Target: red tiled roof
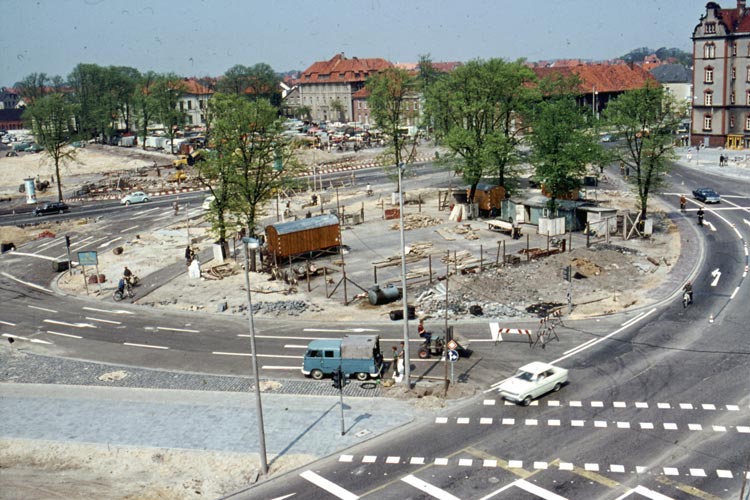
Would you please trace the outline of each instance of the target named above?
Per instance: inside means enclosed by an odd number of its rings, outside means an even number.
[[[392,66],[391,63],[381,58],[360,59],[355,57],[350,59],[346,58],[343,54],[338,54],[328,61],[321,61],[313,63],[309,68],[302,72],[300,79],[300,83],[339,83],[362,82],[366,80],[369,75],[376,73]]]
[[[352,94],[352,99],[367,99],[370,95],[370,93],[366,86],[357,91]]]
[[[570,67],[549,67],[545,68],[539,67],[533,69],[539,78],[556,75],[566,77],[576,74],[581,81],[579,88],[581,93],[591,92],[595,86],[597,92],[619,92],[641,88],[648,82],[658,83],[650,73],[640,66],[631,66],[624,64],[609,65],[605,64],[593,64]]]
[[[182,82],[184,86],[184,92],[188,94],[202,95],[215,93],[207,87],[198,83],[195,79],[191,78],[185,78]]]

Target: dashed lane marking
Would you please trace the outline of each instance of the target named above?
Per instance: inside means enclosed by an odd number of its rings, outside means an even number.
[[[56,325],[72,327],[77,328],[98,328],[94,325],[89,323],[72,323],[61,321],[50,319],[44,319],[43,322],[45,323],[56,324]]]
[[[33,283],[27,282],[19,279],[11,275],[6,272],[2,272],[1,275],[7,278],[27,286],[33,288],[52,294],[54,293],[52,290]]]
[[[182,332],[189,333],[200,333],[200,330],[186,329],[167,327],[156,327],[157,330],[170,331]]]
[[[123,324],[119,321],[110,320],[86,316],[85,319],[92,321],[100,322],[110,324],[120,325]]]
[[[52,261],[54,261],[58,259],[55,257],[47,256],[33,253],[21,252],[16,250],[12,252],[12,255],[17,256],[17,255],[21,256],[25,256],[37,258]]]
[[[31,343],[37,343],[41,344],[52,345],[52,343],[50,342],[39,339],[26,337],[8,333],[2,333],[2,336],[10,339],[27,341]]]
[[[135,314],[134,312],[125,310],[117,309],[119,310],[114,310],[102,309],[84,306],[82,309],[94,312],[98,312],[116,314],[128,314],[130,315]]]
[[[82,337],[76,335],[59,332],[58,332],[47,330],[48,335],[49,334],[66,337],[78,339],[82,339]]]
[[[39,310],[55,314],[59,313],[58,312],[57,310],[36,306],[30,305],[28,305],[26,306],[32,309]]]
[[[169,348],[170,347],[162,346],[152,345],[133,343],[124,342],[123,345],[128,346],[134,347],[151,348],[151,349],[168,350]]]
[[[0,324],[13,327],[17,325],[14,323],[9,322],[2,320],[0,320]]]
[[[739,405],[733,404],[719,405],[712,403],[703,403],[699,404],[687,403],[676,403],[660,402],[656,404],[656,408],[662,410],[689,410],[696,411],[700,410],[711,411],[718,411],[722,409],[726,411],[739,411],[742,409]],[[650,409],[649,403],[640,401],[629,403],[627,402],[618,401],[612,402],[611,407],[621,409],[625,408]],[[547,400],[543,402],[539,400],[533,400],[531,406],[545,404],[549,407],[564,408],[566,403],[558,400]],[[586,406],[586,402],[575,400],[567,401],[567,407],[572,408],[582,408]],[[601,401],[594,400],[587,404],[592,408],[607,408],[607,404]],[[494,406],[498,403],[496,399],[486,399],[482,401],[484,406]],[[516,403],[506,400],[501,400],[505,406],[517,406]]]

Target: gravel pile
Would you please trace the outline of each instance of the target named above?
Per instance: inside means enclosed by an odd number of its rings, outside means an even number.
[[[283,315],[298,316],[306,311],[315,312],[320,312],[324,310],[315,304],[309,303],[303,300],[289,300],[287,301],[261,302],[253,303],[253,314],[265,314],[277,316]],[[243,313],[247,311],[247,306],[243,304],[237,307],[233,312]]]

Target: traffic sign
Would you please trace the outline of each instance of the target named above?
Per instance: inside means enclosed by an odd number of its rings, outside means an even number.
[[[451,339],[447,344],[447,348],[450,350],[456,350],[458,346],[458,345],[455,340],[453,340]]]
[[[459,356],[458,352],[455,350],[449,350],[447,353],[448,360],[451,362],[454,362],[458,360]]]

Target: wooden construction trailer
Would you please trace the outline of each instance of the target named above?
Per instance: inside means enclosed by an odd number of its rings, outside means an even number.
[[[338,247],[341,243],[339,220],[335,215],[322,215],[288,222],[268,225],[265,230],[268,253],[277,259],[296,256],[308,253],[329,249],[333,247]]]

